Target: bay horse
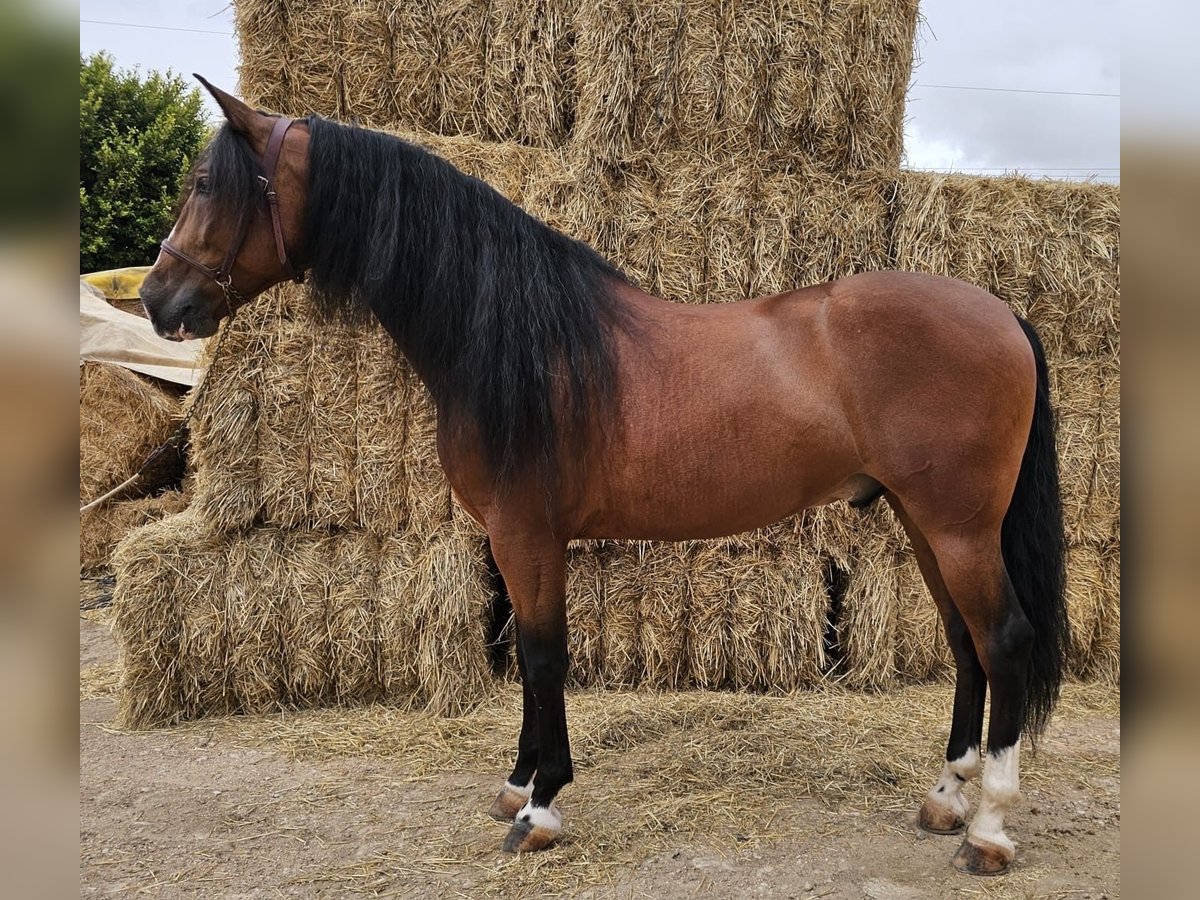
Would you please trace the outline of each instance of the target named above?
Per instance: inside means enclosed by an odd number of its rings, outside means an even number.
[[[224,318],[274,284],[309,273],[316,307],[331,316],[376,316],[428,388],[436,404],[438,456],[460,505],[487,530],[496,564],[512,599],[524,712],[514,767],[489,812],[511,825],[502,846],[509,851],[537,851],[554,841],[563,826],[554,798],[573,776],[564,699],[567,668],[565,551],[572,539],[684,540],[722,537],[768,525],[812,506],[846,499],[859,506],[883,496],[903,523],[942,621],[957,669],[952,721],[943,768],[917,815],[920,828],[943,835],[967,830],[952,862],[965,873],[996,874],[1008,868],[1016,852],[1003,823],[1018,794],[1020,736],[1042,730],[1060,692],[1068,630],[1064,601],[1064,543],[1053,420],[1044,353],[1036,332],[993,295],[956,279],[903,272],[870,272],[786,293],[725,304],[685,305],[649,296],[586,245],[560,234],[439,157],[396,137],[319,118],[292,120],[258,111],[202,80],[227,120],[198,161],[186,187],[178,219],[140,292],[158,334],[172,340],[210,336]],[[982,772],[981,806],[968,827],[963,785]],[[981,753],[985,691],[992,696],[986,768]]]

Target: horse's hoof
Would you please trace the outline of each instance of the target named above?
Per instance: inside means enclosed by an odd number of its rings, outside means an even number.
[[[529,799],[529,791],[523,791],[506,782],[494,800],[488,812],[489,816],[497,821],[506,822],[512,822],[517,814]]]
[[[504,840],[503,851],[507,853],[518,853],[538,851],[550,846],[557,838],[561,830],[561,815],[553,804],[549,807],[533,807],[529,804],[525,804],[516,816]]]
[[[980,876],[992,876],[1004,874],[1008,869],[1015,856],[1015,851],[992,842],[969,836],[961,844],[952,861],[954,866],[958,871],[968,874]]]
[[[926,832],[937,835],[951,835],[960,833],[966,828],[966,823],[963,817],[953,810],[944,805],[927,799],[920,809],[917,822],[919,828]]]

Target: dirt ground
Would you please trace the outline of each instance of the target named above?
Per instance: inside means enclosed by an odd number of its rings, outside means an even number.
[[[578,896],[593,898],[867,898],[877,900],[973,896],[1102,898],[1120,895],[1120,719],[1116,701],[1075,685],[1036,755],[1008,831],[1018,845],[1018,859],[1009,875],[986,880],[960,875],[948,865],[959,838],[924,836],[913,825],[921,793],[914,785],[935,778],[938,759],[915,755],[914,771],[863,785],[863,798],[890,797],[878,805],[856,802],[855,775],[847,769],[793,761],[787,764],[818,784],[807,796],[782,797],[771,810],[738,810],[727,794],[712,794],[726,809],[706,811],[703,829],[688,828],[685,802],[676,818],[659,810],[645,842],[620,820],[639,799],[601,782],[603,769],[577,765],[577,779],[562,797],[567,829],[558,847],[542,854],[510,858],[498,852],[504,829],[484,813],[505,771],[503,760],[484,766],[471,754],[460,768],[451,757],[390,752],[381,720],[437,730],[426,720],[344,710],[338,719],[311,713],[265,720],[226,719],[139,734],[115,729],[116,652],[105,613],[87,613],[80,621],[80,896],[222,897],[227,898]],[[749,766],[714,775],[729,788],[745,777],[746,794],[761,801],[770,766],[754,755]],[[640,744],[610,740],[605,752],[629,771],[638,772]],[[684,748],[693,737],[686,720],[662,726],[655,739]],[[799,715],[817,698],[786,698]]]

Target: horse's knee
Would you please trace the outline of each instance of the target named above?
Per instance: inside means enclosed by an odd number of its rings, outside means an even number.
[[[568,656],[565,648],[532,646],[525,649],[525,677],[536,697],[547,691],[561,691],[566,679],[568,668]]]

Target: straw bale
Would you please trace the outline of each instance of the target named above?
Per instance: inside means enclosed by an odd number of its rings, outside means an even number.
[[[769,160],[736,163],[720,156],[670,153],[634,156],[614,166],[573,169],[577,182],[574,191],[595,199],[576,201],[571,215],[554,223],[570,234],[584,238],[617,263],[649,292],[672,300],[690,302],[727,301],[788,290],[887,265],[888,178],[865,176],[850,182],[809,169],[771,175]]]
[[[182,511],[188,504],[190,497],[182,491],[168,490],[159,495],[129,500],[114,500],[81,514],[79,551],[80,571],[90,573],[110,567],[111,555],[117,544],[134,529]]]
[[[351,705],[375,702],[383,698],[379,587],[381,561],[379,540],[368,532],[344,531],[330,540],[328,551],[329,562],[325,587],[331,645],[331,672],[338,704]]]
[[[113,598],[114,629],[121,646],[122,669],[119,720],[128,727],[148,727],[176,722],[197,705],[189,699],[201,695],[214,710],[227,710],[223,660],[217,660],[212,640],[197,644],[194,628],[190,623],[185,636],[183,622],[184,604],[176,602],[180,587],[187,586],[192,598],[207,604],[204,612],[192,615],[192,623],[205,616],[213,623],[210,632],[219,634],[224,598],[215,587],[223,578],[216,564],[220,536],[193,509],[135,530],[119,544],[112,558],[117,575]],[[208,671],[193,664],[198,650],[209,658]]]
[[[778,558],[774,563],[783,582],[773,605],[767,608],[760,629],[762,636],[762,664],[765,689],[778,692],[788,692],[817,683],[825,669],[824,630],[829,615],[830,599],[825,580],[825,561],[797,539],[780,547]]]
[[[216,564],[217,569],[225,568],[224,591],[217,595],[224,600],[224,629],[210,628],[207,633],[215,640],[224,639],[224,658],[216,661],[211,671],[226,674],[233,711],[254,714],[276,711],[285,705],[287,670],[283,649],[291,637],[283,628],[286,621],[283,611],[286,594],[272,589],[275,572],[281,564],[282,536],[273,529],[248,532],[244,539],[228,542]],[[198,707],[189,718],[214,712],[201,697],[197,697]],[[185,623],[188,611],[205,606],[204,598],[199,598],[185,607]],[[198,639],[205,636],[205,622],[198,622],[195,629]]]
[[[688,651],[690,676],[694,687],[706,689],[724,688],[730,679],[733,664],[728,635],[729,578],[727,573],[729,554],[727,547],[714,542],[690,542],[686,547],[688,598],[688,615],[685,625],[687,633],[685,643]]]
[[[449,521],[452,514],[451,491],[437,456],[436,430],[437,424],[435,404],[423,385],[415,385],[409,395],[408,426],[406,430],[404,460],[410,529],[421,534],[430,534]]]
[[[416,615],[413,588],[416,554],[421,548],[410,533],[394,533],[382,539],[376,602],[380,647],[380,678],[384,701],[391,705],[412,707],[418,705],[420,684],[417,667],[417,647],[421,624]]]
[[[284,690],[288,704],[295,707],[319,706],[334,702],[332,635],[328,627],[329,616],[326,592],[327,535],[302,529],[284,529],[280,534],[281,548],[271,594],[283,596],[282,610],[286,675]],[[255,539],[260,532],[268,533],[274,529],[255,529],[245,533],[245,539]]]
[[[606,557],[604,566],[605,586],[605,605],[601,615],[601,633],[600,640],[603,650],[603,664],[601,668],[601,683],[607,687],[633,687],[640,683],[644,669],[643,650],[641,644],[641,625],[643,598],[646,590],[660,590],[660,585],[645,585],[642,581],[641,555],[647,542],[636,542],[614,546],[614,551]]]
[[[181,411],[179,394],[158,381],[115,365],[88,362],[79,367],[80,504],[90,502],[123,482],[139,470],[146,457],[173,434]],[[145,475],[125,496],[144,495],[179,478],[183,469],[181,456],[174,454]]]
[[[897,675],[910,680],[924,680],[945,676],[952,672],[954,664],[937,606],[925,583],[915,556],[908,547],[904,547],[895,553],[894,564],[897,583],[895,649],[894,661]]]
[[[1052,361],[1080,354],[1119,353],[1120,308],[1119,303],[1120,186],[1070,183],[1020,178],[979,178],[969,176],[903,172],[898,177],[892,237],[896,268],[950,275],[983,287],[1006,301],[1015,312],[1027,317],[1038,329]]]
[[[543,147],[556,147],[565,142],[574,113],[575,71],[573,53],[575,0],[541,0],[533,4],[520,0],[497,0],[489,5],[483,65],[483,90],[478,98],[482,104],[486,135],[493,140],[523,142]]]
[[[428,709],[456,716],[468,710],[488,694],[491,679],[486,649],[485,607],[491,591],[481,537],[451,521],[427,538],[416,556],[411,584],[414,615],[418,624],[417,675]]]
[[[278,321],[278,308],[264,298],[262,307],[252,303],[223,325],[222,336],[206,345],[207,368],[203,390],[191,393],[192,417],[189,422],[190,441],[189,460],[196,473],[196,508],[215,528],[223,530],[245,527],[256,521],[263,507],[261,473],[260,434],[263,416],[264,372],[273,362],[268,328]],[[215,364],[211,356],[219,340],[221,348]]]
[[[540,146],[556,146],[565,140],[573,112],[573,0],[542,0],[538,3],[494,2],[483,8],[469,0],[436,0],[426,3],[398,4],[391,0],[358,0],[348,3],[314,0],[283,5],[274,0],[238,0],[237,7],[243,62],[240,69],[242,90],[257,101],[292,116],[315,110],[322,115],[356,119],[374,127],[419,128],[436,134],[519,141]],[[283,80],[279,76],[281,63],[287,70]]]
[[[728,566],[727,625],[729,644],[727,651],[728,667],[732,688],[740,690],[764,690],[775,685],[769,684],[766,671],[769,635],[780,636],[780,611],[789,605],[791,588],[781,566],[778,554],[763,545],[752,550],[732,553]]]
[[[389,336],[379,326],[363,330],[357,344],[357,390],[354,419],[357,457],[355,478],[357,521],[376,534],[385,535],[398,531],[408,523],[408,511],[404,455],[409,416],[410,393],[419,389],[414,375]]]
[[[1119,686],[1121,663],[1121,565],[1119,540],[1103,544],[1100,557],[1104,597],[1101,603],[1097,635],[1093,645],[1089,673],[1109,684]]]
[[[436,115],[430,129],[442,134],[466,134],[488,138],[482,94],[488,22],[486,15],[481,15],[479,5],[471,0],[439,0],[434,6],[432,43],[437,53],[436,74],[431,109]]]
[[[401,127],[551,148],[569,144],[580,156],[615,160],[641,149],[744,152],[774,148],[832,171],[894,168],[900,157],[904,93],[910,76],[917,3],[864,0],[833,4],[804,0],[760,0],[735,6],[721,0],[669,0],[605,2],[598,0],[541,0],[534,4],[502,0],[482,8],[466,0],[397,4],[392,0],[280,2],[276,0],[239,0],[235,5],[241,45],[240,87],[250,99],[292,116],[312,111],[381,127]]]
[[[365,124],[380,125],[393,120],[395,116],[395,41],[390,24],[392,4],[355,1],[338,4],[337,12],[329,18],[329,26],[341,28],[337,34],[335,51],[338,57],[338,111],[340,115],[356,118]]]
[[[297,46],[291,32],[289,9],[292,5],[286,0],[238,0],[232,4],[236,30],[242,51],[238,68],[238,86],[246,100],[262,108],[299,116],[308,110],[292,109],[289,104],[298,91],[294,81],[296,67],[293,59]]]
[[[1072,671],[1077,675],[1087,677],[1096,663],[1096,648],[1108,626],[1112,624],[1115,615],[1119,623],[1119,580],[1114,590],[1112,558],[1114,550],[1109,544],[1074,544],[1069,546],[1067,556],[1067,593],[1068,615],[1071,626],[1070,663]],[[1116,571],[1119,579],[1119,547],[1115,547],[1117,564]]]
[[[308,486],[310,479],[311,456],[314,451],[311,422],[317,412],[309,361],[314,354],[314,334],[307,324],[280,321],[266,338],[261,380],[257,386],[259,390],[257,428],[258,468],[263,516],[267,522],[283,526],[302,526],[310,517]]]
[[[890,268],[887,250],[890,180],[864,172],[852,179],[808,169],[765,174],[761,181],[753,216],[755,224],[746,250],[748,287],[751,295],[769,294],[825,282],[852,274]]]
[[[181,580],[190,576],[189,590],[194,591],[195,602],[183,606],[179,612],[178,662],[180,677],[181,718],[189,719],[208,714],[222,715],[236,710],[237,702],[233,682],[236,675],[229,658],[231,622],[230,598],[227,593],[228,573],[226,562],[217,545],[206,542],[202,548],[189,549],[192,556],[189,568],[175,576]]]
[[[880,501],[867,510],[856,510],[842,503],[805,513],[820,553],[845,573],[846,581],[836,628],[843,659],[834,676],[844,678],[850,687],[875,690],[889,687],[897,677],[922,680],[947,674],[951,659],[935,604],[925,584],[906,534],[890,507]]]
[[[899,162],[904,95],[911,69],[917,3],[852,2],[848,3],[768,2],[733,5],[716,0],[655,0],[649,2],[581,0],[577,17],[576,53],[579,106],[572,142],[583,152],[617,160],[636,150],[727,150],[735,153],[775,148],[833,171],[894,167]]]
[[[356,113],[346,103],[345,79],[346,57],[349,52],[343,41],[347,3],[312,4],[291,2],[277,3],[267,0],[240,0],[237,5],[246,9],[243,18],[254,16],[254,6],[284,6],[284,13],[274,20],[282,29],[282,35],[276,36],[285,46],[259,59],[257,48],[248,43],[249,38],[259,36],[262,32],[240,32],[242,46],[239,87],[251,102],[260,103],[260,94],[274,96],[279,106],[274,110],[287,115],[302,115],[309,112],[348,118]],[[281,81],[281,71],[267,68],[261,63],[277,62],[282,54],[286,60],[286,93],[283,84],[274,90],[267,86],[273,81]]]
[[[880,528],[865,529],[851,552],[852,558],[841,606],[841,618],[838,624],[839,644],[843,652],[843,670],[840,674],[848,686],[858,689],[875,690],[891,686],[896,671],[895,638],[898,627],[899,574],[895,552]],[[867,516],[874,518],[882,514],[873,509]]]
[[[1099,543],[1119,536],[1121,467],[1120,446],[1120,368],[1118,359],[1110,357],[1077,357],[1058,361],[1051,372],[1052,401],[1057,413],[1057,434],[1066,531],[1070,540],[1077,543]]]
[[[568,548],[566,594],[568,629],[569,681],[576,686],[588,686],[599,681],[604,659],[602,640],[604,610],[607,605],[606,593],[607,579],[604,570],[602,545],[597,542],[584,542]]]
[[[641,650],[641,684],[654,689],[678,689],[686,684],[688,670],[686,652],[687,623],[688,619],[686,557],[677,543],[639,542],[636,546],[636,584],[640,592],[637,640]]]
[[[308,363],[312,397],[309,413],[309,433],[302,445],[308,452],[308,477],[307,524],[316,527],[348,527],[356,524],[356,473],[358,450],[356,443],[357,393],[357,345],[362,333],[342,326],[326,324],[308,329],[315,339]]]
[[[483,611],[489,589],[478,536],[448,525],[426,540],[398,534],[384,540],[363,530],[285,529],[261,527],[221,534],[193,509],[138,530],[122,543],[116,554],[115,628],[123,650],[122,722],[135,728],[234,712],[251,713],[334,704],[359,705],[381,700],[442,714],[458,715],[487,696],[492,686],[484,648]]]

